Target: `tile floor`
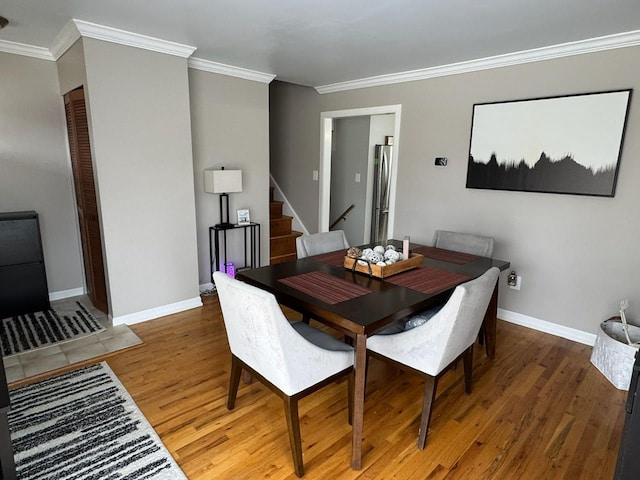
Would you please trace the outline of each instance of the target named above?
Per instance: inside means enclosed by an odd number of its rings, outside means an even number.
[[[86,295],[52,302],[52,307],[63,303],[80,301],[87,306],[96,319],[102,323],[106,330],[81,338],[9,356],[3,358],[7,380],[8,384],[26,378],[102,355],[143,343],[141,339],[126,325],[112,326],[107,316],[102,312],[94,308]]]

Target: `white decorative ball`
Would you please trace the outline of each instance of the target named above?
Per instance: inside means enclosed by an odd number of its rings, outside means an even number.
[[[385,263],[387,265],[391,265],[395,263],[395,261],[388,259],[390,260],[386,260]]]
[[[396,247],[392,244],[390,244],[386,246],[386,250],[391,250],[395,251],[396,249]]]
[[[368,264],[368,262],[364,260],[358,260],[357,263],[362,266],[367,266]]]
[[[361,258],[365,258],[368,259],[372,252],[374,251],[370,248],[366,248],[362,250],[362,253]]]
[[[394,250],[387,250],[384,255],[384,259],[386,260],[390,260],[397,261],[401,258],[401,254],[398,252]]]
[[[375,264],[380,267],[383,267],[387,265],[386,262],[382,261],[378,262]]]
[[[383,255],[380,254],[376,252],[372,252],[370,255],[369,259],[371,263],[377,263],[383,261]]]
[[[384,255],[385,251],[385,249],[383,246],[379,245],[373,248],[373,251],[381,255]]]

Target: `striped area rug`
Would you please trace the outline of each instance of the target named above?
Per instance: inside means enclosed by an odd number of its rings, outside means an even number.
[[[6,318],[1,320],[0,331],[0,341],[2,348],[2,355],[7,356],[38,348],[52,345],[56,343],[75,339],[105,330],[105,329],[81,302],[70,302],[66,304],[61,304],[54,309]]]
[[[28,480],[58,479],[62,480],[117,479],[137,480],[148,479],[187,479],[153,429],[107,364],[104,362],[11,391],[11,407],[8,415],[18,479]]]

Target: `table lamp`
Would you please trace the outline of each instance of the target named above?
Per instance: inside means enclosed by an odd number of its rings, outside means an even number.
[[[221,170],[204,170],[205,192],[209,193],[220,194],[220,223],[214,226],[218,228],[230,228],[234,225],[229,221],[229,204],[228,193],[242,192],[242,170],[225,170],[223,166]]]

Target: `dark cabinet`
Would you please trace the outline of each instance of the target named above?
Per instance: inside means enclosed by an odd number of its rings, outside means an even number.
[[[50,307],[38,217],[35,211],[23,212],[0,213],[0,318],[49,309]]]

